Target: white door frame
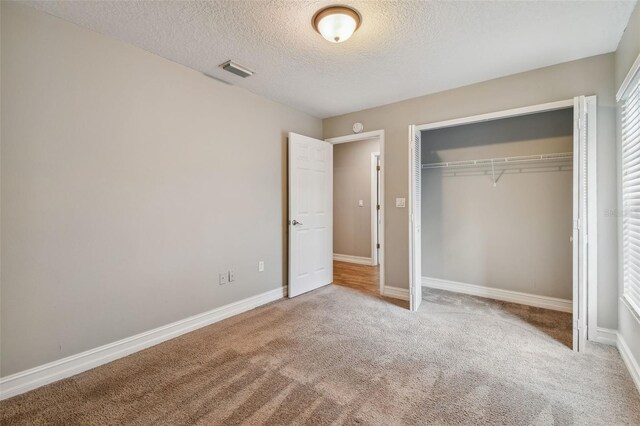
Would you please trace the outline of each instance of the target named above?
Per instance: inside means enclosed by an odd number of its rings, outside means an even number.
[[[587,321],[588,329],[587,340],[597,340],[597,281],[598,277],[597,272],[597,159],[596,126],[596,96],[586,96],[587,123],[580,123],[581,127],[587,125],[588,132],[587,149],[587,177],[588,193],[586,230],[588,235],[587,258],[587,271],[588,281],[587,288],[582,289],[582,294],[586,295],[587,306],[585,318],[583,320]],[[562,109],[575,108],[581,96],[576,98],[500,111],[425,124],[409,126],[409,135],[412,139],[414,134],[422,131],[488,121]],[[413,244],[411,233],[409,240],[410,255],[413,259],[412,243]],[[414,165],[410,164],[409,179],[411,179]],[[422,284],[410,282],[410,289],[415,285]],[[580,184],[574,181],[573,186]],[[578,295],[574,294],[574,298]]]
[[[380,284],[380,294],[384,294],[385,277],[384,273],[385,269],[384,254],[385,250],[384,237],[385,234],[384,229],[384,210],[385,206],[384,199],[384,173],[385,169],[384,164],[384,158],[385,134],[384,130],[378,130],[336,137],[325,139],[325,141],[333,144],[337,144],[361,141],[363,140],[378,139],[380,146],[380,164],[381,168],[380,173],[380,219],[379,238],[380,248],[377,252],[378,256]]]
[[[371,257],[372,261],[371,262],[373,266],[377,266],[379,264],[377,244],[378,242],[378,221],[377,206],[379,202],[378,185],[378,172],[377,168],[378,164],[378,160],[380,156],[380,152],[372,152],[371,155]]]

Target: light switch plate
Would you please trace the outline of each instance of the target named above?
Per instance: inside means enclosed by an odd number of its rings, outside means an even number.
[[[230,282],[234,282],[235,280],[235,275],[234,271],[230,270],[228,274],[228,281]]]
[[[264,270],[264,261],[259,261],[258,264],[258,270],[259,272],[263,272]]]
[[[364,205],[364,201],[362,200],[358,200],[358,206],[363,207]]]
[[[399,208],[405,208],[405,198],[396,198],[396,207]]]

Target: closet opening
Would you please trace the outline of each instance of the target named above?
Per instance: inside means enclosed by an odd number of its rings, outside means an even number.
[[[589,174],[589,168],[595,162],[595,131],[595,97],[581,97],[570,101],[419,126],[410,128],[411,162],[410,226],[411,244],[411,309],[430,309],[435,312],[459,309],[465,313],[493,313],[503,319],[518,321],[575,350],[579,350],[587,338],[587,308],[597,310],[594,290],[592,300],[588,299],[588,287],[595,288],[595,252],[591,253],[593,261],[589,264],[588,227],[595,229],[595,215],[588,221],[589,208],[594,209],[595,195],[591,201],[589,185],[595,177],[595,165]],[[591,112],[592,127],[590,133],[587,112]]]

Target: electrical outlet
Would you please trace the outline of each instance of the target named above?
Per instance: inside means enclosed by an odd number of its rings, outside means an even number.
[[[222,285],[227,284],[228,277],[226,273],[222,273],[220,274],[219,275],[219,285]]]
[[[234,272],[230,270],[228,273],[229,282],[234,282],[235,280],[235,274]]]
[[[264,261],[259,261],[258,264],[258,270],[259,272],[263,272],[264,270]]]

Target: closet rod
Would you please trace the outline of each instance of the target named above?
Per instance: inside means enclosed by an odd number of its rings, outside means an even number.
[[[423,169],[444,168],[454,167],[453,168],[492,166],[497,166],[515,163],[527,163],[545,161],[563,161],[573,159],[573,152],[565,152],[563,153],[555,153],[535,155],[519,156],[484,159],[455,161],[436,163],[421,164]]]

